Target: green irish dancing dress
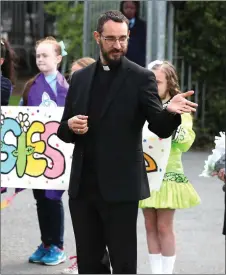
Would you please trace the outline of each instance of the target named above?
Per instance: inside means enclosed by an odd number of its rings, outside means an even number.
[[[166,170],[162,184],[160,190],[151,192],[151,197],[144,200],[140,201],[139,206],[140,208],[171,209],[180,209],[189,208],[200,204],[200,198],[192,185],[184,174],[183,169],[182,160],[181,162],[182,153],[188,151],[195,139],[195,134],[192,128],[193,123],[192,118],[190,114],[182,114],[182,123],[178,128],[175,136],[172,140],[171,149]]]

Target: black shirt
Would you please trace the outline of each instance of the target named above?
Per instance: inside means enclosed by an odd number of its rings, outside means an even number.
[[[82,176],[82,185],[85,192],[96,190],[97,185],[96,164],[96,139],[98,132],[98,128],[100,120],[100,116],[105,102],[108,95],[108,92],[119,68],[119,66],[109,67],[108,66],[109,70],[104,70],[104,68],[100,61],[98,61],[95,74],[94,75],[89,97],[88,114],[88,124],[89,130],[84,136],[84,148]]]
[[[91,89],[90,92],[89,104],[88,111],[89,121],[91,125],[89,126],[91,127],[99,120],[101,112],[109,90],[115,75],[117,69],[104,70],[102,65],[101,62],[98,62]]]

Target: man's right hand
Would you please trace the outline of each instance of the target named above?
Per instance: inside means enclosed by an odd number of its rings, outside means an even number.
[[[76,134],[85,134],[88,130],[88,126],[87,119],[88,121],[88,116],[80,115],[78,115],[73,117],[68,120],[68,125],[71,130]]]

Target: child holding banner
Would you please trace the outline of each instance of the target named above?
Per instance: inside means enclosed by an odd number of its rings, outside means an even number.
[[[84,57],[74,61],[72,62],[70,76],[71,77],[73,73],[82,69],[86,67],[95,62],[95,61],[93,58],[89,57]],[[74,261],[70,267],[64,269],[61,273],[64,274],[78,274],[77,256],[71,256],[69,259]],[[108,252],[106,249],[102,261],[105,266],[106,264],[106,274],[109,269],[110,271],[110,262]],[[70,82],[70,79],[69,80]]]
[[[190,114],[182,114],[182,122],[172,137],[171,149],[163,181],[159,191],[155,190],[151,192],[151,197],[141,201],[139,205],[143,210],[143,214],[144,214],[149,256],[152,274],[172,274],[176,257],[175,254],[175,239],[173,229],[173,222],[175,209],[183,209],[198,205],[200,202],[200,198],[193,187],[184,174],[181,159],[182,153],[188,151],[192,144],[195,138],[195,134],[192,128],[192,118]],[[158,86],[158,91],[164,107],[165,107],[176,94],[180,93],[177,75],[173,65],[166,61],[159,61],[157,60],[150,63],[148,69],[153,71],[155,74]]]
[[[8,106],[11,93],[12,93],[14,81],[15,79],[15,53],[6,39],[2,38],[1,39],[1,57],[0,61],[1,69],[1,106]],[[8,206],[10,202],[13,198],[20,190],[16,190],[15,194],[11,197],[3,201],[1,201],[1,209]],[[0,187],[0,190],[1,194],[7,191],[7,188],[3,187]]]
[[[26,83],[20,105],[25,106],[38,106],[51,107],[64,106],[69,85],[63,75],[58,71],[58,67],[62,60],[62,57],[67,54],[65,50],[64,44],[62,41],[58,43],[53,37],[47,37],[37,42],[36,47],[36,63],[40,73]],[[29,262],[34,263],[42,263],[48,265],[56,265],[65,261],[66,257],[63,247],[64,221],[64,212],[62,200],[63,190],[44,190],[36,189],[32,191],[37,204],[37,211],[41,235],[42,244],[37,249],[29,258]]]
[[[86,67],[87,66],[95,62],[95,60],[89,57],[84,57],[77,60],[73,61],[72,66],[71,64],[70,76],[68,80],[70,83],[70,79],[72,75],[74,72]],[[78,274],[77,257],[78,256],[71,256],[69,259],[74,261],[71,266],[70,266],[62,271],[62,274]]]
[[[1,38],[1,59],[0,63],[1,67],[1,106],[7,106],[9,102],[9,99],[13,89],[14,80],[15,76],[15,70],[14,66],[15,60],[15,53],[11,47],[8,41],[7,41],[3,38]]]

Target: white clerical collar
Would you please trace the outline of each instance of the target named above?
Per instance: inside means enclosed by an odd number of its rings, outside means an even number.
[[[105,65],[103,65],[103,70],[106,71],[110,71],[110,70],[109,66]]]

